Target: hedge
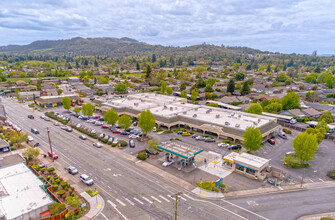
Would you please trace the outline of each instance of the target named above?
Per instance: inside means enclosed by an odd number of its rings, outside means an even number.
[[[327,172],[327,176],[333,179],[335,179],[335,170],[332,170]]]
[[[58,121],[59,122],[66,125],[68,122],[68,120],[63,120],[59,118],[58,117],[58,116],[53,113],[55,112],[47,112],[44,114],[48,117]]]
[[[292,133],[291,130],[284,128],[283,127],[283,132],[287,134],[291,134]]]
[[[48,172],[52,172],[56,170],[55,169],[54,167],[51,167],[47,169]]]
[[[126,141],[122,140],[120,140],[119,143],[121,147],[126,147],[128,144]]]
[[[145,151],[141,151],[138,155],[137,158],[140,160],[145,160],[147,157],[147,153]]]
[[[67,192],[65,190],[61,190],[57,192],[57,195],[63,195]]]
[[[56,215],[60,213],[65,210],[66,206],[65,208],[65,204],[59,203],[54,203],[50,205],[49,208],[50,211],[52,215]]]
[[[33,168],[37,171],[39,171],[40,170],[40,166],[38,165],[32,165],[32,169]]]
[[[53,186],[52,184],[53,189],[56,191],[59,187],[59,185],[58,184],[54,184]]]

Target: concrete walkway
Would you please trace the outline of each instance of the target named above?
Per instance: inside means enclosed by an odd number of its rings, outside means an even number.
[[[82,196],[85,198],[90,205],[90,209],[88,213],[81,219],[93,219],[101,213],[104,208],[105,204],[105,202],[103,198],[99,195],[92,197],[88,194],[86,192],[82,192],[81,195]]]
[[[330,212],[332,213],[324,213],[311,215],[305,216],[303,216],[297,219],[298,220],[319,220],[323,217],[327,217],[335,219],[335,212]]]

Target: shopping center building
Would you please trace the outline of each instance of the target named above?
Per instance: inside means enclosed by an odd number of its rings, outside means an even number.
[[[188,103],[186,99],[174,96],[169,96],[152,93],[140,93],[129,95],[124,98],[117,98],[110,100],[98,100],[101,104],[96,109],[102,112],[112,109],[118,112],[119,115],[126,114],[137,119],[141,111],[149,109],[154,115],[158,126],[163,126],[169,129],[180,126],[184,126],[192,130],[196,130],[216,135],[218,138],[229,139],[236,142],[239,142],[243,140],[243,135],[246,129],[251,126],[254,126],[259,128],[264,139],[265,140],[278,132],[280,125],[277,124],[277,119],[275,118],[232,110]]]

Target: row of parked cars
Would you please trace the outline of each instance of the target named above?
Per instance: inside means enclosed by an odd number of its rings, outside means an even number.
[[[190,134],[192,138],[193,138],[198,141],[213,142],[215,142],[215,139],[209,137],[205,137],[195,134],[191,135],[190,133],[188,132],[178,131],[177,134],[179,135],[186,136],[190,136]]]

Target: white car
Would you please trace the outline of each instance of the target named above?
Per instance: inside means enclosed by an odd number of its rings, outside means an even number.
[[[219,142],[218,147],[229,147],[230,145],[226,143],[220,143]]]
[[[56,122],[52,125],[57,126],[59,126],[59,124],[60,123]]]
[[[75,127],[80,128],[83,126],[81,124],[76,124],[78,125]]]
[[[87,175],[86,174],[82,174],[80,177],[81,181],[87,185],[89,185],[87,186],[93,185],[94,181]]]
[[[97,121],[94,123],[94,125],[99,126],[103,125],[103,122]]]
[[[28,141],[30,142],[34,141],[34,138],[30,136],[28,136]]]
[[[108,142],[113,142],[113,137],[110,137],[108,140]]]
[[[96,134],[97,133],[95,129],[91,130],[91,133]]]
[[[114,138],[113,143],[113,144],[117,144],[118,142],[118,138]]]
[[[67,128],[67,126],[61,126],[61,129],[66,130]]]
[[[98,142],[94,143],[93,142],[93,146],[98,147],[96,148],[101,148],[102,146],[102,144]]]
[[[99,137],[104,138],[105,136],[104,132],[103,134],[102,132],[99,136]]]
[[[161,165],[164,167],[170,166],[170,165],[174,163],[174,160],[170,160],[172,161],[166,161]]]
[[[130,135],[129,136],[130,139],[135,139],[139,138],[139,136],[134,134],[132,134]]]

